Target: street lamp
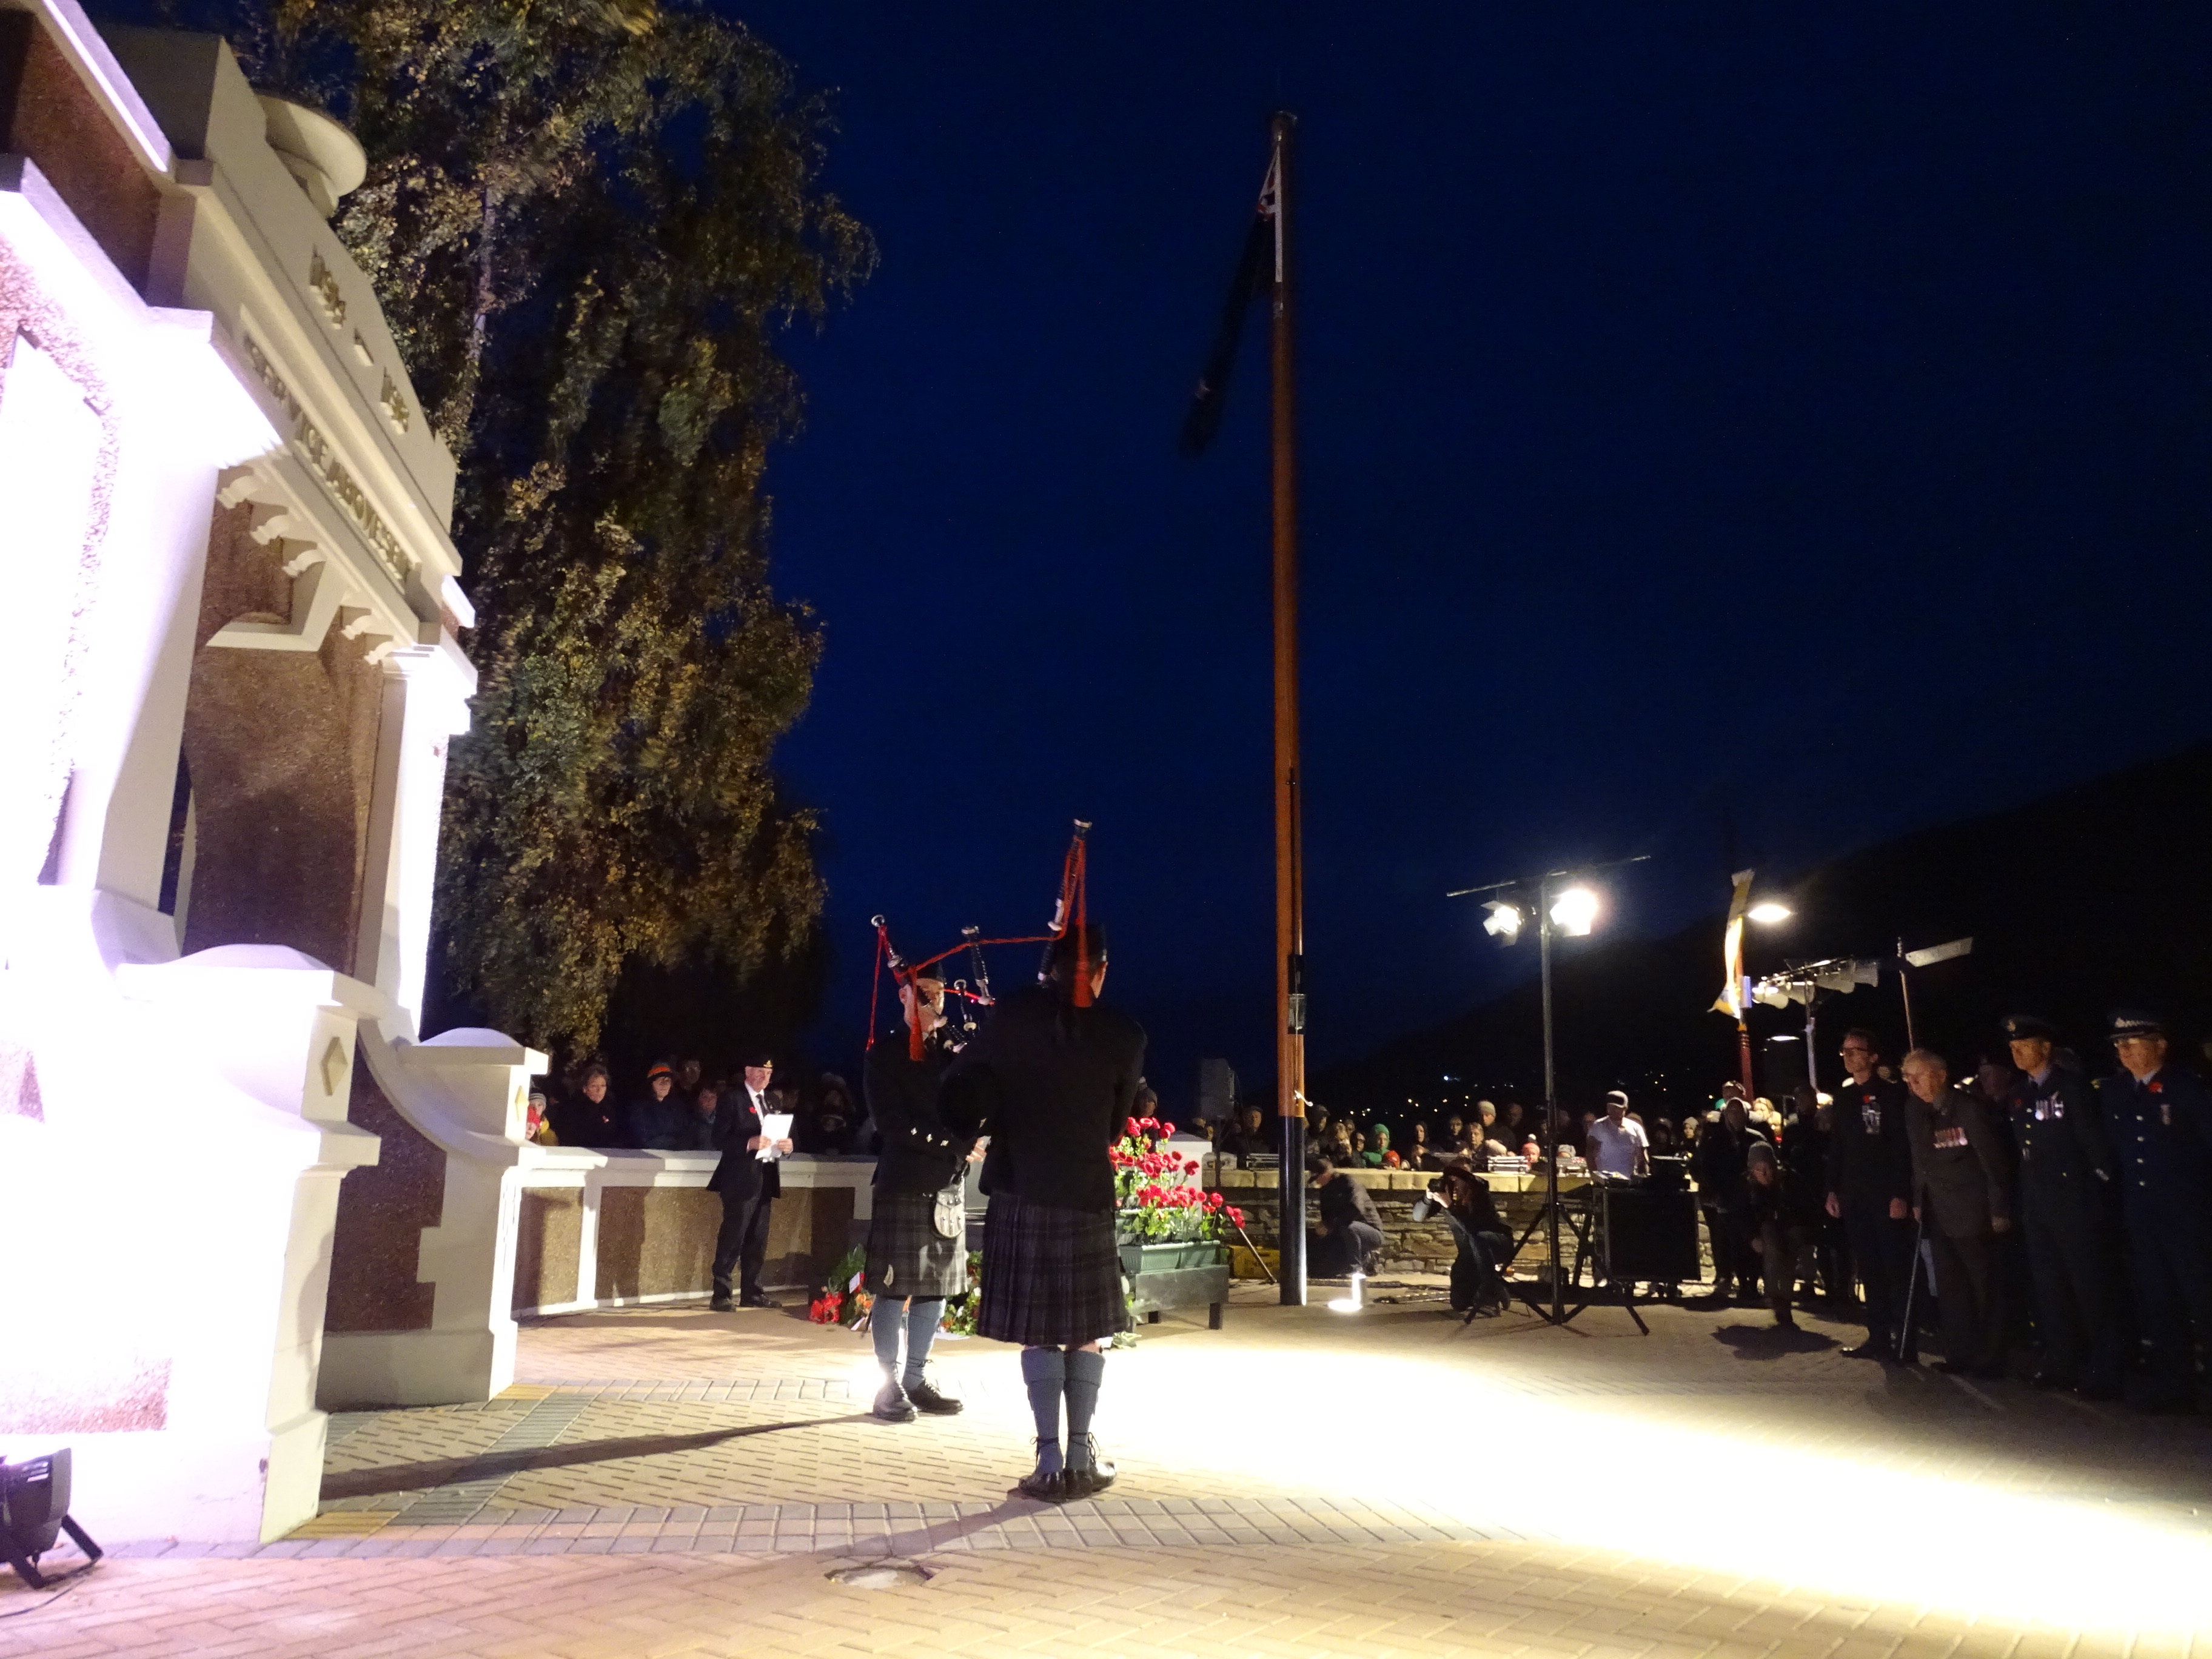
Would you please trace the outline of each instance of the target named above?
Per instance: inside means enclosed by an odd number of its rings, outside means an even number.
[[[1590,934],[1599,908],[1597,895],[1587,887],[1577,884],[1563,890],[1551,906],[1548,914],[1551,921],[1560,932],[1571,936],[1582,937]]]
[[[1553,1306],[1536,1310],[1549,1323],[1564,1324],[1572,1316],[1565,1310],[1561,1267],[1559,1186],[1560,1142],[1555,1066],[1552,944],[1555,932],[1578,937],[1590,933],[1601,907],[1597,894],[1578,878],[1583,874],[1644,861],[1649,854],[1587,867],[1583,871],[1556,870],[1532,879],[1525,878],[1447,893],[1447,898],[1494,893],[1502,896],[1485,901],[1484,931],[1507,945],[1516,943],[1525,914],[1522,902],[1533,895],[1540,947],[1544,1074],[1544,1123],[1552,1145],[1547,1162],[1546,1204]]]
[[[1746,914],[1749,921],[1764,925],[1774,925],[1787,920],[1794,914],[1790,908],[1777,902],[1768,901],[1753,906]]]

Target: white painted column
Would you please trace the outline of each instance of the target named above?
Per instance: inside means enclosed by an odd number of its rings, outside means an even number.
[[[386,657],[377,765],[371,807],[356,962],[358,975],[378,988],[392,1002],[396,1018],[386,1035],[396,1040],[420,1034],[447,750],[451,738],[469,728],[468,699],[475,689],[476,672],[449,635],[434,643],[403,647]]]

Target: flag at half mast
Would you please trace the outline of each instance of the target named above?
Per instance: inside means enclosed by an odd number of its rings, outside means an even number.
[[[1724,987],[1711,1011],[1723,1012],[1743,1023],[1745,977],[1743,973],[1742,934],[1754,871],[1747,869],[1733,875],[1734,889],[1724,933]]]
[[[1211,445],[1221,424],[1228,388],[1252,298],[1265,292],[1279,302],[1285,272],[1280,212],[1281,157],[1279,150],[1273,152],[1252,222],[1224,303],[1214,346],[1196,386],[1179,442],[1185,455],[1197,457]]]

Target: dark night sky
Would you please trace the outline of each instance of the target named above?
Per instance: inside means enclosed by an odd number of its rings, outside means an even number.
[[[1070,817],[1097,819],[1092,895],[1116,936],[1115,997],[1148,1024],[1169,1104],[1187,1104],[1201,1053],[1267,1081],[1272,991],[1264,352],[1249,337],[1222,441],[1194,464],[1172,445],[1264,167],[1264,117],[1278,99],[1302,116],[1304,646],[1314,1059],[1325,1064],[1456,1010],[1534,968],[1531,952],[1495,953],[1443,890],[1565,858],[1654,854],[1615,889],[1615,927],[1664,931],[1724,901],[1723,807],[1747,859],[1778,872],[1895,831],[2014,801],[2204,735],[2209,292],[2209,12],[2200,7],[1367,7],[832,4],[732,4],[841,109],[830,181],[881,239],[881,272],[822,337],[795,340],[811,428],[773,466],[779,585],[818,607],[830,641],[813,708],[780,757],[795,793],[824,810],[836,971],[820,1057],[843,1060],[863,1025],[871,912],[887,910],[912,951],[951,944],[961,921],[1030,931],[1045,918]],[[1034,966],[1026,949],[994,963],[1003,985]]]

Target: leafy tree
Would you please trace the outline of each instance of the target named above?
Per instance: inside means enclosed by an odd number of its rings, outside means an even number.
[[[748,29],[679,0],[278,0],[229,29],[260,81],[324,104],[349,121],[371,157],[368,181],[343,202],[336,228],[372,277],[434,425],[461,459],[455,527],[480,619],[471,652],[483,674],[473,728],[452,752],[437,908],[446,983],[493,1022],[532,1042],[578,1052],[593,1045],[623,967],[707,966],[736,984],[803,945],[820,912],[811,817],[781,803],[768,764],[773,744],[805,708],[822,635],[806,608],[779,599],[768,583],[763,468],[771,443],[797,428],[802,400],[776,338],[797,318],[819,322],[874,266],[872,239],[818,184],[830,112]]]

